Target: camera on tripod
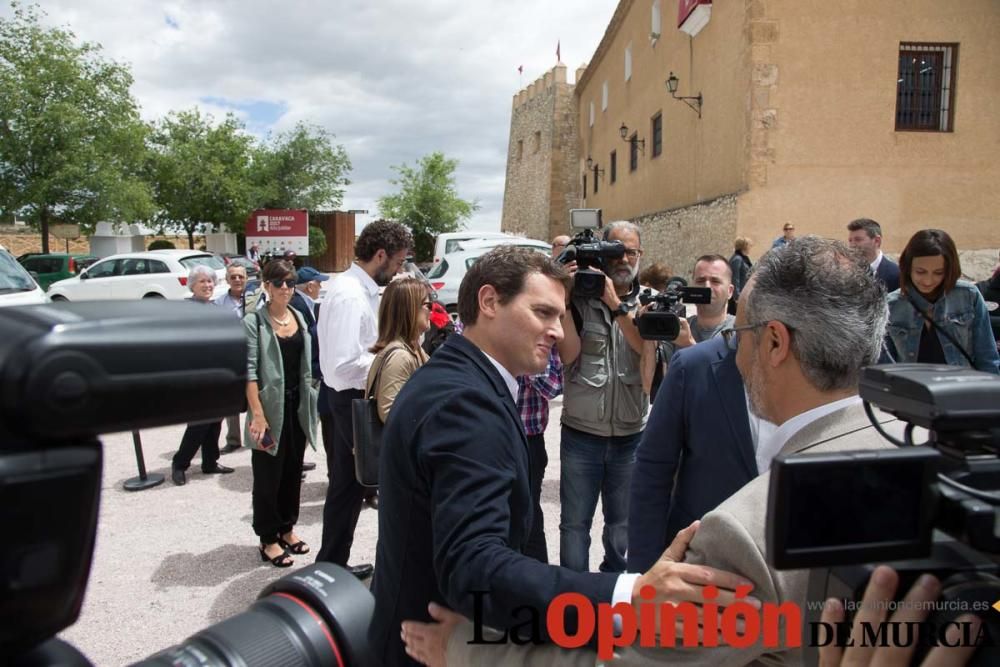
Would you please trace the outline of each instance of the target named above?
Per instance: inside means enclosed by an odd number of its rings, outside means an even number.
[[[680,331],[680,318],[685,317],[685,304],[711,304],[712,293],[709,287],[689,287],[683,278],[675,277],[670,279],[664,291],[654,294],[651,288],[645,288],[639,295],[640,305],[652,304],[647,310],[637,317],[636,323],[640,336],[645,340],[672,341],[676,339]]]
[[[604,292],[609,261],[620,259],[625,255],[625,246],[619,241],[598,240],[593,231],[601,227],[601,209],[571,209],[570,214],[570,227],[576,234],[570,241],[568,245],[556,259],[563,264],[576,261],[578,269],[574,277],[572,293],[573,297],[600,298]]]
[[[247,355],[244,328],[227,310],[180,302],[144,300],[5,308],[0,321],[0,519],[13,529],[6,544],[0,578],[0,661],[3,665],[91,665],[84,654],[54,636],[78,620],[89,576],[97,528],[103,454],[99,434],[220,418],[242,411],[247,379]],[[373,665],[365,636],[375,601],[365,586],[346,571],[330,563],[319,563],[300,569],[268,586],[249,610],[203,630],[185,642],[149,658],[149,665]]]
[[[807,600],[820,601],[832,597],[860,602],[872,571],[878,563],[887,563],[900,574],[899,597],[924,573],[934,574],[943,584],[939,604],[925,622],[929,628],[940,628],[965,612],[980,612],[984,630],[992,645],[981,646],[969,665],[1000,665],[1000,618],[990,607],[1000,599],[1000,512],[1000,376],[959,367],[927,364],[892,364],[864,368],[860,382],[860,395],[873,426],[899,449],[776,457],[771,469],[767,530],[767,557],[777,569],[816,568],[810,574]],[[871,404],[907,423],[903,441],[886,433],[871,408]],[[915,447],[913,437],[916,426],[930,430],[928,442]],[[821,610],[809,608],[804,631],[819,621]],[[917,665],[928,647],[913,656]]]

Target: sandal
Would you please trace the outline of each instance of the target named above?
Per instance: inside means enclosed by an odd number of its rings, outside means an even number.
[[[281,568],[288,567],[294,564],[294,560],[290,556],[287,551],[283,550],[280,554],[272,558],[267,556],[265,551],[268,545],[260,545],[259,548],[260,555],[263,562],[270,562],[273,566]]]
[[[304,555],[309,553],[310,551],[308,544],[301,540],[293,544],[287,542],[279,537],[278,543],[288,552],[297,555]]]

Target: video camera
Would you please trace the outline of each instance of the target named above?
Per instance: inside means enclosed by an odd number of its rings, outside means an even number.
[[[83,654],[54,635],[74,623],[80,614],[94,550],[101,484],[102,446],[97,434],[222,418],[242,410],[248,374],[244,328],[226,310],[190,303],[146,300],[4,308],[0,323],[0,518],[11,527],[0,571],[0,660],[4,665],[91,665]],[[372,665],[365,634],[375,602],[364,585],[340,567],[325,563],[305,567],[267,587],[249,610],[203,630],[183,644],[152,657],[147,664],[249,665],[294,664]]]
[[[767,531],[767,550],[770,562],[778,569],[816,568],[810,574],[808,600],[821,601],[830,597],[860,601],[876,563],[887,563],[900,574],[900,599],[922,573],[932,573],[942,582],[941,603],[926,621],[939,629],[963,612],[980,611],[986,632],[993,642],[1000,640],[1000,617],[989,608],[1000,599],[1000,512],[1000,376],[952,366],[921,364],[893,364],[864,368],[859,391],[874,427],[899,449],[776,457],[771,469]],[[886,433],[871,408],[871,404],[907,423],[903,441]],[[1000,665],[1000,648],[982,645],[969,665]],[[915,427],[930,429],[928,442],[918,447],[912,442]],[[819,621],[821,610],[809,608],[803,630]],[[919,664],[926,650],[916,652],[913,664]],[[815,664],[816,655],[807,655],[807,664]]]
[[[601,227],[601,209],[571,209],[570,214],[570,227],[578,233],[570,240],[569,244],[556,259],[563,264],[576,261],[578,269],[574,277],[572,293],[574,297],[600,298],[604,292],[608,267],[607,261],[623,258],[625,251],[624,245],[619,241],[599,240],[593,232]]]
[[[640,336],[645,340],[674,341],[680,333],[680,318],[685,317],[685,304],[711,304],[712,293],[710,288],[689,287],[682,277],[673,277],[668,282],[665,290],[654,295],[650,288],[645,288],[639,295],[640,305],[652,304],[649,309],[636,318],[636,323]]]

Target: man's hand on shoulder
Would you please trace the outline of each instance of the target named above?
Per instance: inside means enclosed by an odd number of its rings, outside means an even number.
[[[701,522],[697,521],[679,532],[658,561],[644,574],[638,578],[633,588],[632,605],[655,604],[689,602],[699,605],[705,601],[705,588],[712,585],[718,591],[712,602],[721,607],[731,605],[736,599],[759,608],[761,604],[759,600],[747,594],[755,587],[752,582],[739,575],[707,566],[682,563],[686,551]]]

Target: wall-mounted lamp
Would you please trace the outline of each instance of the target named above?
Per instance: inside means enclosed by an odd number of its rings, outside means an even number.
[[[599,177],[603,177],[605,170],[600,168],[595,164],[590,155],[588,155],[585,162],[586,169],[593,172],[595,179]]]
[[[679,80],[671,70],[668,78],[665,83],[668,90],[673,98],[677,100],[682,101],[697,112],[699,119],[702,115],[701,111],[703,100],[701,92],[696,96],[677,96],[676,93]]]
[[[644,154],[644,148],[645,140],[635,137],[629,138],[629,128],[623,123],[619,129],[620,137],[625,141],[631,144],[636,144]]]

